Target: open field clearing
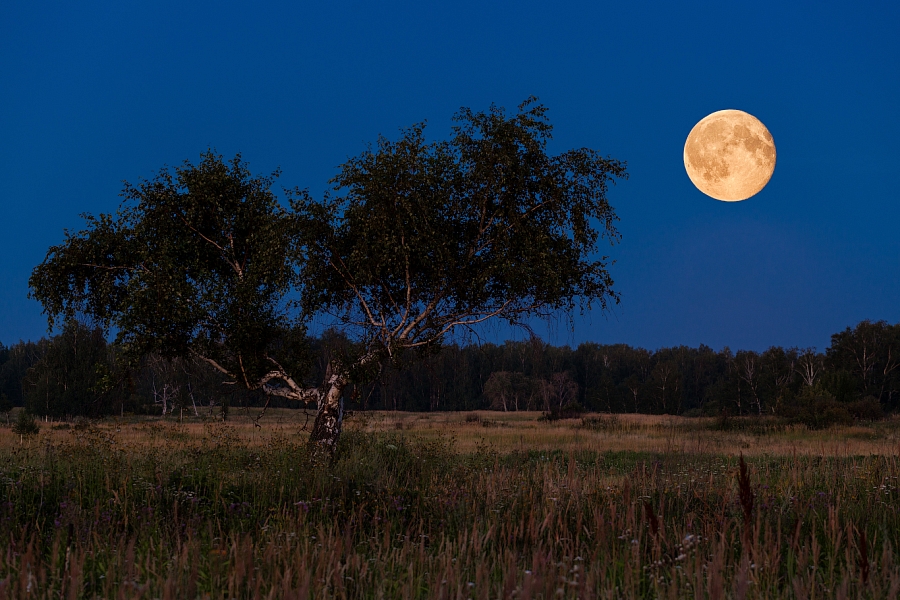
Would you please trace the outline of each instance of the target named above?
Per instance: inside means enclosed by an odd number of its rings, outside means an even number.
[[[621,451],[664,453],[747,455],[791,455],[796,454],[827,456],[872,455],[896,455],[900,449],[900,421],[888,421],[857,426],[811,431],[802,426],[779,426],[773,422],[733,419],[724,432],[718,419],[692,419],[681,417],[632,414],[610,415],[593,415],[547,423],[540,421],[541,412],[509,412],[475,411],[464,413],[404,413],[382,412],[366,413],[354,423],[352,418],[348,425],[370,431],[402,431],[428,439],[451,435],[459,451],[473,451],[485,445],[500,453],[535,450],[592,451],[598,452]]]
[[[740,455],[777,455],[846,456],[869,455],[895,456],[900,452],[900,419],[810,431],[802,425],[784,426],[772,421],[732,418],[724,428],[720,420],[712,418],[688,418],[664,415],[620,414],[616,415],[588,414],[581,417],[550,422],[542,421],[540,412],[506,412],[486,411],[419,413],[371,411],[352,413],[345,422],[346,430],[372,433],[387,432],[420,440],[438,440],[451,444],[455,451],[464,453],[485,450],[504,454],[537,450],[556,451],[631,452]],[[142,417],[115,419],[93,424],[90,429],[110,435],[126,447],[170,447],[173,441],[189,445],[203,445],[211,425],[222,421],[209,417],[198,419],[185,413],[183,418],[158,419]],[[269,409],[259,421],[260,428],[253,424],[260,410],[235,410],[226,427],[246,446],[261,445],[286,436],[298,444],[304,441],[315,416],[312,411]],[[63,443],[75,436],[72,423],[42,423],[41,439],[54,443]],[[0,448],[18,447],[21,439],[0,427]]]
[[[334,462],[308,453],[302,428],[305,418],[301,411],[270,411],[256,428],[240,410],[227,422],[124,420],[78,425],[43,423],[38,435],[24,438],[0,428],[0,533],[8,544],[0,559],[0,598],[634,598],[894,598],[900,593],[897,426],[894,420],[849,428],[817,431],[740,421],[723,424],[715,421],[626,415],[546,422],[536,413],[368,413],[351,416]],[[742,477],[738,454],[748,460]]]

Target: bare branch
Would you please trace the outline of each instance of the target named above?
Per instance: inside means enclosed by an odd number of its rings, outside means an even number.
[[[407,338],[410,332],[414,330],[416,326],[429,316],[434,310],[442,298],[442,293],[438,292],[427,306],[397,337],[402,340]]]
[[[114,266],[102,265],[90,263],[81,263],[80,266],[113,271],[114,270],[132,271],[143,270],[147,270],[141,265],[140,267],[120,266]]]
[[[198,230],[194,227],[180,214],[179,217],[187,227],[195,233],[204,240],[211,244],[221,252],[225,252],[224,248],[209,238],[204,235]]]
[[[321,397],[321,391],[316,388],[302,388],[287,374],[285,370],[275,359],[270,356],[266,355],[266,358],[276,366],[277,370],[271,371],[262,377],[259,383],[259,387],[269,396],[277,396],[300,401],[306,403],[314,402],[318,403]],[[272,380],[280,380],[288,387],[269,385]]]
[[[212,245],[222,253],[223,255],[226,254],[226,249],[204,235],[187,221],[183,215],[179,214],[179,217],[188,228],[204,240]],[[243,277],[243,272],[239,264],[238,265],[236,260],[230,260],[225,256],[225,260],[235,271],[240,279]],[[231,242],[232,251],[234,246],[232,236],[228,235]]]
[[[200,354],[193,350],[192,354],[197,358],[211,365],[214,369],[227,376],[233,379],[238,379],[226,369],[214,360],[204,356]]]
[[[371,324],[376,327],[379,326],[363,296],[355,284],[330,260],[329,263],[341,276],[347,284],[354,292],[359,300],[367,315]],[[344,265],[342,259],[341,261],[342,266],[346,269],[346,265]]]
[[[238,353],[238,361],[244,380],[247,389],[256,389],[250,383],[245,369],[243,364],[242,355]]]
[[[406,347],[411,348],[424,346],[435,342],[452,329],[459,326],[468,327],[485,321],[503,313],[507,306],[513,301],[509,300],[499,308],[493,311],[486,313],[481,313],[481,316],[469,319],[456,317],[455,320],[451,320],[437,333],[423,341],[407,344]],[[512,312],[516,313],[526,312],[529,308],[524,308]]]

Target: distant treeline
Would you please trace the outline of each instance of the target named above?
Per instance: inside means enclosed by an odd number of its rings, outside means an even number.
[[[585,343],[575,348],[551,345],[536,337],[502,344],[449,345],[425,357],[411,353],[385,365],[372,382],[346,390],[349,408],[430,411],[487,409],[502,410],[542,410],[551,415],[589,411],[729,416],[750,415],[775,415],[812,424],[866,418],[875,419],[900,407],[900,324],[864,321],[831,337],[831,344],[822,354],[814,349],[772,347],[763,352],[679,346],[651,351],[622,344],[608,345]],[[14,405],[25,406],[32,414],[58,417],[93,416],[126,413],[163,413],[228,414],[228,410],[265,403],[262,394],[223,384],[222,377],[202,362],[151,356],[127,365],[116,345],[107,343],[101,332],[72,321],[55,337],[0,347],[0,398],[4,412]],[[309,339],[307,383],[321,382],[329,360],[355,349],[341,334],[329,331]],[[273,400],[273,406],[290,405]]]

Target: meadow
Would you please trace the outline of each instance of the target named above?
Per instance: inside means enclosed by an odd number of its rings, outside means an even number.
[[[0,598],[896,598],[900,592],[898,492],[900,419],[815,431],[771,421],[696,419],[634,415],[596,415],[547,423],[536,413],[357,413],[348,419],[340,448],[333,460],[308,452],[303,411],[269,411],[256,428],[250,415],[237,412],[226,422],[213,419],[112,419],[101,422],[43,423],[37,436],[22,436],[0,427],[0,533],[7,545],[0,557]]]

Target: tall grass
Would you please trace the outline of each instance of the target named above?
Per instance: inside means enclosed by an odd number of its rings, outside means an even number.
[[[747,458],[743,476],[735,458],[701,454],[576,451],[517,451],[502,455],[486,447],[459,454],[447,438],[420,439],[401,432],[347,432],[333,463],[308,454],[302,439],[278,435],[251,444],[232,427],[218,424],[193,434],[174,426],[140,426],[150,443],[123,443],[128,436],[109,427],[67,431],[64,437],[16,438],[0,455],[0,535],[8,543],[0,558],[0,597],[25,598],[534,598],[579,597],[752,598],[897,597],[900,592],[898,481],[900,470],[896,457],[755,456]]]

